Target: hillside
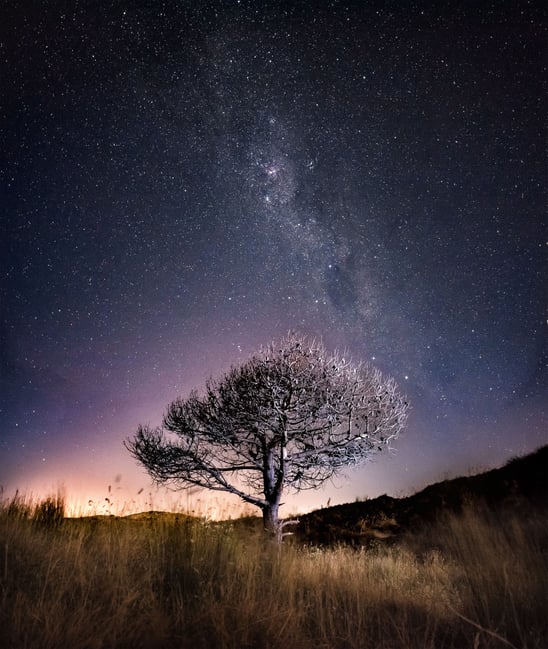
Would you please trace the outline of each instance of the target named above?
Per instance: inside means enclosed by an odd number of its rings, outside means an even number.
[[[478,501],[490,509],[511,508],[548,510],[548,446],[544,446],[532,454],[512,460],[502,467],[469,477],[461,477],[436,483],[409,497],[395,498],[385,495],[371,500],[340,505],[322,509],[300,516],[300,524],[294,529],[297,542],[325,545],[340,543],[363,545],[375,540],[397,538],[407,531],[415,530],[433,522],[443,514],[460,512],[465,504]]]

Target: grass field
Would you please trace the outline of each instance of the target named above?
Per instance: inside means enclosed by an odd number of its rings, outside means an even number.
[[[236,649],[252,648],[293,649],[417,649],[517,647],[531,649],[548,648],[547,523],[539,512],[508,509],[495,512],[472,505],[461,514],[448,516],[387,546],[379,544],[364,548],[337,547],[326,549],[288,544],[279,549],[264,544],[260,536],[237,522],[216,524],[179,515],[160,515],[138,518],[103,518],[63,519],[63,500],[52,498],[36,504],[19,497],[1,503],[0,517],[0,646],[8,648],[137,649],[141,648]]]

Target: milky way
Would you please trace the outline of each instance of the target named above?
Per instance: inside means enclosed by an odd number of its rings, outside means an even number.
[[[11,2],[1,26],[1,202],[2,220],[0,485],[41,490],[60,482],[83,498],[115,482],[126,500],[148,481],[121,445],[140,422],[158,424],[167,403],[247,357],[254,348],[292,329],[317,337],[392,375],[413,403],[409,426],[395,453],[352,473],[334,497],[340,501],[365,494],[406,492],[445,475],[497,464],[546,443],[545,220],[546,182],[546,18],[543,3],[520,1],[510,3],[256,2],[123,2],[101,5],[52,2],[32,8],[23,2]]]

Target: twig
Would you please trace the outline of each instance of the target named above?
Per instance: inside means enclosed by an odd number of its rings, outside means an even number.
[[[520,649],[500,635],[495,632],[483,627],[479,624],[468,618],[457,611],[452,607],[448,604],[448,608],[456,615],[460,618],[473,626],[483,632],[497,639],[509,647],[513,649]]]

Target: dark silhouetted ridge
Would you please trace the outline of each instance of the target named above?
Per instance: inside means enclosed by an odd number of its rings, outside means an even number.
[[[477,475],[446,480],[429,486],[414,495],[403,498],[393,498],[386,495],[370,500],[329,507],[300,516],[300,522],[295,531],[297,539],[301,542],[319,544],[348,543],[354,545],[367,544],[373,540],[387,540],[399,536],[402,532],[419,529],[447,513],[458,513],[467,505],[477,502],[491,509],[506,507],[511,508],[548,510],[548,445],[528,455],[513,459],[503,466]]]

